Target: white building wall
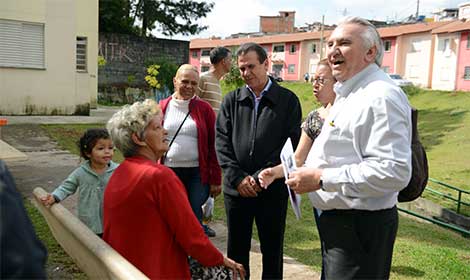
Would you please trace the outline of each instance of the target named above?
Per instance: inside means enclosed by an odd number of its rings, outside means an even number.
[[[75,59],[75,54],[77,30],[77,7],[76,0],[1,0],[0,18],[5,19],[44,24],[44,69],[34,69],[6,67],[0,67],[0,115],[21,115],[25,114],[42,115],[57,114],[64,115],[73,114],[78,112],[85,113],[90,103],[90,88],[96,87],[90,81],[89,75],[94,75],[96,80],[96,58],[97,38],[89,41],[89,49],[90,59],[95,59],[89,65],[92,72],[83,80],[77,76]],[[87,2],[98,2],[98,0],[79,0]],[[84,16],[83,20],[93,21]],[[95,36],[97,37],[97,23]],[[84,32],[93,32],[91,29]]]
[[[457,58],[460,33],[453,33],[451,34],[441,34],[435,35],[436,41],[434,49],[434,56],[432,83],[431,87],[434,89],[443,90],[453,90],[455,89]]]
[[[429,31],[428,33],[423,33],[403,35],[401,42],[402,46],[400,53],[398,54],[404,63],[403,68],[405,69],[397,69],[396,73],[404,73],[405,77],[416,85],[422,87],[430,87],[428,82],[429,78],[429,71],[431,63],[431,47],[432,37]]]

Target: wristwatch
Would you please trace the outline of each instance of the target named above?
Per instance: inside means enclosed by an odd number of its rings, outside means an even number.
[[[320,176],[319,185],[321,190],[326,191],[324,188],[323,184],[323,180],[322,176]]]

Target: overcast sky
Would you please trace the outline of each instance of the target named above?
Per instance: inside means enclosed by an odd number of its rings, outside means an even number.
[[[255,32],[259,31],[259,16],[277,16],[279,11],[296,11],[295,26],[302,26],[306,23],[320,22],[323,14],[325,17],[325,24],[335,24],[343,15],[356,16],[360,16],[368,19],[381,20],[385,21],[390,20],[400,21],[407,17],[416,13],[417,5],[417,0],[325,0],[321,1],[291,0],[209,0],[206,2],[214,2],[215,6],[206,18],[200,20],[199,23],[209,26],[207,30],[197,35],[187,36],[176,35],[173,39],[189,40],[195,38],[207,38],[213,36],[225,37],[235,33],[244,32]],[[469,0],[419,0],[419,11],[420,15],[430,16],[430,13],[436,9],[443,8],[457,8],[460,3],[466,2]],[[163,38],[169,38],[162,35],[155,30],[153,33],[156,37]]]

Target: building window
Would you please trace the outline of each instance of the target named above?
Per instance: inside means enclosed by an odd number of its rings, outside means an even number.
[[[211,67],[207,66],[203,65],[205,66],[201,66],[201,73],[203,73],[209,71],[209,68]]]
[[[294,74],[295,72],[295,64],[289,64],[288,67],[288,74]]]
[[[388,66],[383,66],[382,69],[385,73],[390,73],[390,67]]]
[[[410,52],[420,52],[421,50],[421,40],[413,40],[410,45]]]
[[[469,49],[470,49],[470,32],[468,33],[467,34],[467,43],[466,48]]]
[[[192,51],[192,56],[193,58],[197,58],[198,56],[198,51]]]
[[[0,67],[11,67],[45,69],[44,55],[45,51],[44,46],[44,24],[27,23],[18,21],[0,19]]]
[[[77,72],[86,72],[87,70],[87,38],[85,37],[77,37],[76,40],[76,68]]]
[[[311,52],[313,53],[317,53],[317,44],[312,44]]]
[[[470,80],[470,66],[465,66],[464,73],[464,80]]]
[[[210,54],[210,49],[203,49],[201,52],[201,56],[203,57],[204,56],[209,56]]]
[[[290,46],[290,53],[292,54],[296,52],[296,46],[297,45],[293,44],[291,45]]]
[[[273,53],[284,52],[284,45],[275,45],[273,48]]]
[[[390,52],[391,50],[391,41],[389,40],[385,40],[384,43],[384,51],[386,52]]]

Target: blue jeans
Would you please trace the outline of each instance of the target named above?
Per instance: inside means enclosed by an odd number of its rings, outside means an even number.
[[[201,182],[200,172],[199,167],[177,167],[171,168],[182,182],[186,189],[188,195],[188,199],[192,209],[196,217],[202,225],[202,217],[203,215],[202,210],[202,206],[205,202],[209,196],[209,185]]]

